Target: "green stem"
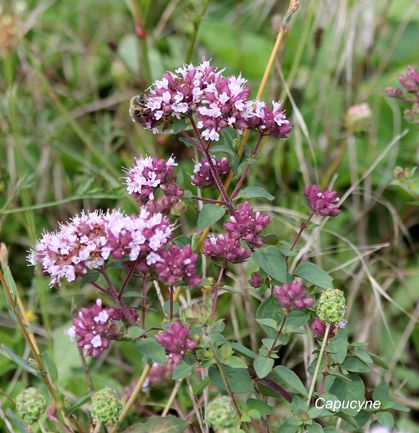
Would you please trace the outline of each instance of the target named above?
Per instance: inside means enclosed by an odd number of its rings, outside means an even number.
[[[329,322],[326,327],[325,333],[323,339],[321,347],[316,366],[312,381],[309,392],[307,403],[308,407],[310,404],[311,398],[314,391],[315,386],[317,377],[320,367],[322,358],[326,345],[331,325]]]

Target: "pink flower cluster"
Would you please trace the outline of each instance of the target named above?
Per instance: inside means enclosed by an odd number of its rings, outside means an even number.
[[[35,245],[35,249],[30,252],[28,259],[32,265],[40,264],[45,274],[51,277],[51,286],[58,284],[64,279],[70,282],[83,275],[89,270],[101,268],[109,258],[128,261],[144,261],[145,265],[150,266],[160,260],[158,253],[168,241],[172,234],[172,227],[167,219],[161,213],[151,214],[146,209],[142,209],[139,215],[127,216],[119,210],[113,210],[105,213],[98,211],[83,213],[74,217],[68,222],[60,225],[59,231],[46,233]]]
[[[321,319],[317,317],[312,323],[311,328],[313,332],[316,336],[320,338],[324,337],[324,336],[326,329],[326,323],[321,320]],[[336,324],[332,324],[329,330],[328,338],[333,338],[336,334],[338,327]]]
[[[414,67],[410,65],[407,67],[407,71],[405,75],[399,75],[399,81],[402,86],[408,93],[416,95],[416,102],[419,102],[419,70]],[[404,94],[401,88],[394,89],[389,87],[386,90],[387,95],[391,97],[403,98]]]
[[[241,263],[247,260],[251,256],[251,251],[241,245],[239,240],[232,238],[228,233],[226,234],[214,235],[210,234],[203,244],[203,251],[205,255],[217,260],[219,260],[225,263]]]
[[[109,347],[110,341],[114,339],[118,334],[117,327],[114,320],[122,320],[122,315],[120,311],[116,309],[103,307],[102,302],[99,298],[92,306],[82,308],[78,314],[73,320],[73,325],[64,332],[73,340],[76,338],[78,347],[83,348],[88,356],[97,357],[105,350]]]
[[[261,274],[258,272],[253,272],[249,281],[250,285],[254,288],[258,288],[262,286],[263,282],[263,278]]]
[[[282,286],[278,285],[274,286],[273,292],[279,303],[283,308],[289,311],[293,308],[300,309],[309,308],[314,304],[314,299],[310,297],[300,281],[295,280],[291,283],[286,283]]]
[[[251,250],[262,247],[264,244],[264,238],[260,235],[270,221],[270,215],[263,215],[258,212],[254,213],[252,207],[247,201],[238,205],[230,219],[223,225],[230,237],[237,240],[241,239],[248,244]]]
[[[216,184],[214,177],[211,172],[210,166],[207,160],[204,157],[200,162],[196,163],[194,169],[194,174],[191,179],[192,184],[198,187],[204,188],[210,186],[215,186]],[[212,163],[217,173],[221,180],[224,180],[230,171],[231,167],[228,159],[224,157],[218,160],[213,156],[211,156]]]
[[[202,137],[208,141],[218,141],[220,131],[227,127],[236,129],[239,133],[248,128],[256,129],[263,135],[272,135],[279,138],[286,137],[291,130],[291,126],[278,102],[273,102],[273,107],[270,111],[262,101],[249,99],[250,90],[242,76],[233,76],[226,77],[207,62],[203,61],[199,66],[188,65],[178,69],[174,72],[165,72],[162,79],[155,82],[144,96],[145,100],[145,107],[139,120],[145,128],[158,132],[157,126],[162,123],[169,122],[174,118],[191,117],[196,113],[198,118],[197,127],[202,130]]]
[[[183,190],[175,183],[173,166],[177,166],[174,157],[170,157],[167,161],[154,157],[149,156],[136,158],[134,166],[127,171],[127,175],[124,179],[127,186],[127,192],[142,204],[148,204],[147,209],[153,213],[158,212],[163,212],[169,210],[173,204],[183,197]],[[155,194],[159,190],[163,195],[157,200]]]
[[[203,250],[204,254],[216,260],[220,260],[224,262],[239,263],[243,262],[249,258],[252,251],[264,245],[264,238],[260,235],[270,221],[269,215],[263,215],[258,212],[254,212],[252,207],[247,201],[237,206],[230,218],[224,225],[224,229],[226,230],[226,234],[216,235],[210,235],[203,245]],[[241,242],[244,242],[250,249],[243,246]]]
[[[186,353],[195,349],[196,347],[196,343],[190,336],[190,328],[184,325],[178,320],[174,322],[174,323],[167,327],[165,331],[156,335],[156,340],[160,345],[164,347],[169,357],[169,361],[177,363],[182,359]]]
[[[321,191],[318,185],[306,185],[304,193],[305,195],[310,207],[314,213],[323,216],[333,217],[339,215],[340,211],[337,206],[339,199],[336,192],[327,190]]]
[[[158,275],[158,278],[166,284],[171,286],[185,281],[190,286],[195,287],[199,285],[201,281],[201,277],[196,273],[196,264],[198,257],[197,253],[193,253],[191,247],[188,245],[182,247],[172,244],[168,249],[164,249],[159,252],[160,260],[154,265]]]

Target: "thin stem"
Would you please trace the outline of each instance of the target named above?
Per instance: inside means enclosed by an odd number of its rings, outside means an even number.
[[[212,175],[215,181],[223,199],[230,211],[232,211],[231,201],[226,191],[222,182],[214,165],[210,154],[208,149],[210,144],[207,146],[202,137],[198,128],[197,127],[195,122],[192,116],[189,117],[192,126],[194,130],[195,134],[199,141],[201,146],[200,146],[206,157]]]
[[[310,221],[314,214],[312,213],[311,213],[306,220],[302,223],[299,231],[296,237],[290,247],[290,251],[292,251],[296,245],[302,234],[307,227]]]
[[[246,167],[242,174],[233,191],[230,197],[231,200],[233,200],[242,187],[243,183],[247,176],[250,171],[252,165],[250,162]],[[255,157],[259,149],[262,140],[264,136],[260,134],[257,142],[254,149],[252,151],[250,156]]]
[[[82,347],[78,347],[78,351],[80,356],[80,360],[82,365],[83,370],[86,380],[88,388],[90,393],[92,393],[95,391],[92,378],[83,351]]]
[[[169,293],[170,305],[170,309],[169,316],[171,322],[173,318],[173,305],[174,301],[173,292],[173,287],[172,284],[169,288]]]
[[[325,384],[328,373],[328,369],[329,353],[327,349],[325,351],[325,363],[324,367],[323,372],[322,382],[319,389],[319,394],[322,394],[324,389]]]
[[[144,330],[145,327],[146,312],[147,300],[147,273],[144,273],[143,276],[143,291],[142,308],[141,325]]]
[[[210,347],[213,353],[215,361],[219,370],[225,385],[228,393],[231,399],[237,413],[240,418],[241,418],[241,412],[238,406],[235,396],[227,379],[224,369],[218,356],[212,344],[210,342]]]
[[[177,380],[179,381],[176,381],[174,388],[173,388],[165,407],[162,413],[161,417],[166,417],[171,407],[179,389],[182,382],[182,380]]]
[[[132,263],[132,264],[124,280],[118,293],[118,298],[121,299],[125,289],[129,282],[133,274],[138,263],[138,259]]]
[[[210,203],[222,205],[225,205],[226,207],[226,203],[224,201],[220,200],[213,199],[201,197],[199,196],[192,196],[191,199],[195,199],[196,200],[205,202]]]
[[[277,341],[281,335],[286,321],[288,316],[287,314],[286,314],[283,319],[277,334],[271,347],[268,352],[267,357],[269,358],[273,351],[276,345]]]
[[[185,59],[185,63],[187,64],[189,63],[193,53],[196,43],[198,34],[202,19],[208,7],[209,3],[210,0],[206,0],[202,9],[198,16],[197,15],[193,21],[193,23],[194,31],[192,35]]]
[[[112,428],[109,433],[116,433],[120,425],[127,415],[131,407],[135,401],[144,384],[144,383],[147,378],[151,368],[150,364],[147,364],[144,369],[131,395],[125,405],[118,420]]]
[[[323,339],[321,347],[316,366],[313,377],[308,396],[307,403],[308,407],[310,404],[311,398],[314,391],[315,386],[317,377],[319,371],[322,358],[326,345],[328,338],[329,332],[331,325],[329,322],[326,327],[325,333]]]
[[[94,286],[96,288],[103,294],[109,296],[110,294],[109,292],[97,283],[95,282],[90,282],[90,284]]]
[[[225,269],[225,267],[223,266],[221,266],[217,281],[217,282],[214,288],[214,292],[212,310],[212,311],[213,316],[216,312],[217,305],[218,299],[218,292]]]
[[[99,433],[101,428],[101,424],[99,421],[95,426],[93,433]]]

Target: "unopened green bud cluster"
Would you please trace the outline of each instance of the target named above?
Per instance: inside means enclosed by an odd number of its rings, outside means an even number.
[[[91,416],[95,424],[101,423],[109,425],[115,424],[118,419],[123,406],[121,401],[115,391],[111,387],[107,387],[102,389],[97,392],[92,396],[91,411]]]
[[[236,427],[239,422],[236,411],[230,397],[226,396],[218,396],[208,404],[206,418],[208,425],[212,427],[215,431],[230,432],[232,433],[240,430]]]
[[[34,423],[39,420],[44,413],[46,409],[46,401],[42,393],[35,388],[31,387],[25,390],[16,397],[16,407],[18,416],[27,424],[30,425]]]
[[[332,323],[337,323],[341,321],[344,317],[346,309],[346,303],[345,299],[344,294],[341,290],[337,289],[330,290],[324,290],[321,295],[319,301],[317,308],[317,312],[318,316],[323,322]]]

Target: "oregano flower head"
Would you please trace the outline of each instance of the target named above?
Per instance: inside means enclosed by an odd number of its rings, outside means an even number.
[[[346,308],[346,303],[344,294],[341,290],[337,289],[331,289],[322,291],[317,307],[317,313],[320,320],[324,322],[332,324],[336,324],[343,320],[345,314]]]
[[[45,233],[28,257],[29,262],[33,265],[40,264],[45,274],[51,277],[51,286],[60,283],[62,279],[72,282],[78,277],[85,275],[89,270],[101,268],[109,258],[125,261],[135,261],[142,258],[146,265],[151,265],[157,262],[159,257],[157,252],[165,245],[172,235],[172,227],[168,220],[160,213],[151,214],[146,209],[142,208],[139,215],[126,216],[123,212],[116,210],[109,211],[105,213],[101,211],[83,212],[60,226],[59,230]]]
[[[196,342],[190,336],[190,328],[187,326],[185,326],[178,320],[166,328],[166,330],[156,335],[156,340],[159,344],[165,348],[166,352],[170,355],[176,355],[182,357],[188,352],[193,350],[196,346]]]
[[[88,356],[97,357],[105,350],[109,347],[110,343],[118,334],[118,332],[115,320],[121,320],[122,316],[121,312],[114,308],[103,307],[101,299],[97,299],[96,303],[88,307],[83,307],[80,311],[77,316],[73,318],[73,325],[64,332],[72,339],[76,339],[78,347],[82,348]]]
[[[293,282],[274,286],[273,292],[280,305],[285,309],[289,311],[293,308],[300,309],[309,308],[314,304],[314,299],[309,296],[301,281],[295,280]]]
[[[122,409],[123,405],[121,400],[112,387],[106,387],[93,394],[91,402],[91,416],[95,424],[102,423],[106,425],[112,425],[116,423],[118,419]]]
[[[197,187],[204,188],[210,186],[215,186],[216,184],[215,180],[211,172],[209,163],[204,157],[200,162],[196,163],[194,167],[194,174],[191,178],[191,183]],[[216,171],[221,180],[224,180],[230,171],[231,169],[230,163],[226,157],[220,158],[222,159],[217,159],[213,156],[211,156],[211,160]]]
[[[29,387],[20,393],[16,398],[16,408],[18,416],[23,420],[26,424],[31,425],[38,421],[43,414],[45,413],[46,409],[46,401],[44,395],[37,389],[33,387]]]
[[[238,416],[230,397],[226,396],[218,396],[209,403],[207,408],[206,417],[207,422],[215,431],[219,431],[228,428],[232,427],[236,427],[239,422]]]
[[[318,185],[306,185],[304,193],[309,205],[313,212],[321,216],[325,216],[332,217],[339,215],[340,211],[337,206],[339,199],[336,192],[327,190],[321,191]]]
[[[224,263],[241,263],[247,260],[251,254],[251,250],[241,245],[238,239],[234,237],[228,232],[226,234],[214,235],[210,234],[203,244],[203,250],[204,254],[216,260],[221,261]]]

